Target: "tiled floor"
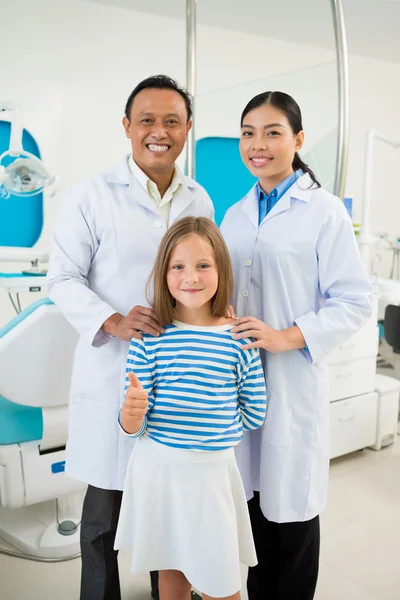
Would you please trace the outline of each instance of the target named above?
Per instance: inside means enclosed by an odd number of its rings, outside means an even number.
[[[329,505],[322,517],[321,575],[317,595],[317,600],[360,599],[399,600],[400,594],[400,443],[379,452],[367,450],[333,461],[331,471]]]
[[[400,443],[378,452],[366,450],[334,460],[331,467],[329,506],[322,516],[322,535],[321,568],[316,600],[399,600],[400,596]],[[53,564],[36,563],[0,555],[0,600],[78,600],[80,565],[79,560]],[[131,576],[129,553],[125,552],[120,555],[120,570],[122,585],[123,600],[149,600],[149,584],[147,575]]]

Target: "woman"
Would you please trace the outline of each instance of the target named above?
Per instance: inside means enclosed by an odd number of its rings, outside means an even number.
[[[372,288],[360,258],[351,222],[341,201],[320,187],[313,173],[299,157],[304,138],[300,108],[290,96],[281,92],[267,92],[254,97],[242,113],[240,150],[243,162],[258,181],[247,196],[228,210],[221,226],[232,259],[235,283],[233,303],[238,315],[254,315],[237,319],[232,330],[236,338],[253,337],[256,341],[247,347],[260,347],[267,382],[269,403],[266,421],[261,429],[247,434],[236,452],[247,494],[259,565],[249,570],[248,589],[250,600],[311,600],[314,596],[318,573],[319,551],[319,515],[326,503],[329,463],[329,401],[327,372],[323,359],[362,326],[371,314]]]

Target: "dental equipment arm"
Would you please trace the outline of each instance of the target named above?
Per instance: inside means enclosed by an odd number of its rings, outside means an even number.
[[[22,145],[22,133],[23,129],[22,110],[20,106],[17,103],[9,101],[2,101],[0,104],[0,112],[13,112],[13,119],[11,123],[11,128],[10,141],[9,152],[10,156],[16,157],[20,155],[23,150]]]
[[[0,263],[5,262],[30,262],[33,268],[34,267],[38,266],[38,263],[47,263],[49,259],[48,253],[29,248],[9,247],[3,246],[5,247],[0,247]]]
[[[21,269],[19,266],[17,274],[6,274],[0,273],[0,289],[7,293],[17,315],[22,311],[19,294],[23,292],[40,292],[42,289],[42,284],[39,279],[45,281],[42,276],[46,274],[47,270],[43,265],[48,263],[49,257],[47,253],[30,248],[18,247],[0,247],[0,265],[3,263],[30,263],[30,268],[23,269],[21,274]],[[14,300],[12,296],[12,293],[17,294]]]

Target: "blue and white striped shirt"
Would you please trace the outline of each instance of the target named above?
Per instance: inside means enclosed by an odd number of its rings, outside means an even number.
[[[149,409],[141,430],[131,436],[138,437],[146,430],[149,437],[157,442],[178,448],[215,451],[235,446],[240,442],[244,431],[259,428],[265,419],[266,407],[266,391],[263,371],[258,349],[243,350],[242,346],[250,340],[234,340],[230,331],[232,325],[208,327],[193,326],[174,321],[160,337],[153,337],[144,333],[142,340],[132,339],[129,348],[126,371],[125,393],[130,384],[128,373],[133,370],[148,393]]]

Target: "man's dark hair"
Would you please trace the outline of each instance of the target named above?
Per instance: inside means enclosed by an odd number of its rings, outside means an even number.
[[[192,116],[192,100],[190,95],[184,88],[180,87],[175,80],[165,75],[160,74],[160,75],[151,76],[140,82],[131,93],[127,101],[125,108],[125,115],[129,121],[130,120],[131,108],[134,98],[144,89],[169,89],[175,91],[181,95],[185,102],[188,116],[187,120],[189,121]]]

